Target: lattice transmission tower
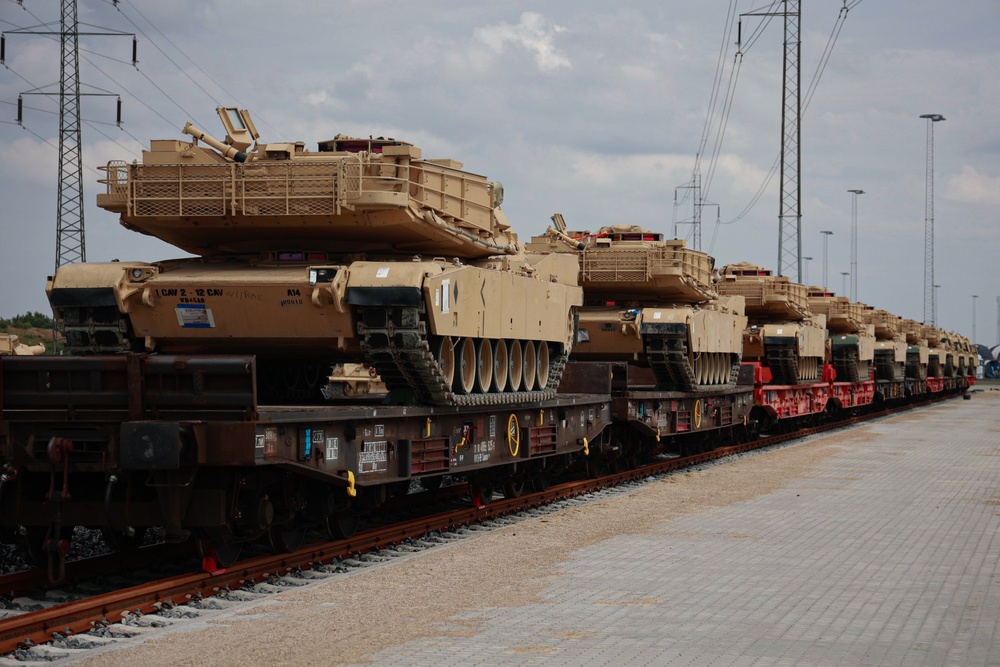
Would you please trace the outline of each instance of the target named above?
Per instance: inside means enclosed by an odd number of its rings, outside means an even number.
[[[778,275],[787,277],[793,269],[796,282],[802,282],[802,270],[800,156],[801,79],[800,66],[801,39],[800,34],[800,0],[783,0],[783,11],[757,11],[745,13],[740,16],[778,16],[784,18],[784,43],[782,110],[782,138],[780,168]]]
[[[117,124],[121,125],[121,98],[117,94],[97,89],[100,92],[81,92],[79,57],[79,36],[133,36],[132,65],[136,65],[136,38],[134,34],[97,27],[100,32],[79,30],[77,0],[61,0],[59,31],[44,30],[49,24],[5,32],[0,47],[0,64],[5,60],[5,39],[8,34],[46,35],[59,37],[61,54],[59,92],[59,146],[57,196],[55,269],[64,264],[86,261],[84,217],[82,143],[80,103],[81,96],[117,96]],[[17,122],[22,123],[23,95],[54,96],[43,86],[23,93],[19,96]]]

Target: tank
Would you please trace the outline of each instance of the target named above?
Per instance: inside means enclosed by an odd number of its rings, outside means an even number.
[[[331,367],[326,386],[322,390],[323,396],[329,400],[344,398],[362,398],[373,395],[386,393],[386,388],[373,367],[365,363],[340,363]]]
[[[923,325],[922,332],[922,336],[926,341],[929,349],[927,371],[927,377],[932,378],[941,378],[945,377],[945,365],[946,361],[945,338],[943,330],[937,328],[929,325]]]
[[[45,354],[45,348],[44,344],[28,345],[19,342],[19,337],[12,334],[0,333],[0,355],[7,355],[28,356]]]
[[[877,380],[899,381],[905,379],[905,372],[907,352],[907,343],[901,328],[901,318],[887,311],[868,307],[864,312],[866,323],[874,327],[875,341],[874,357],[875,375]]]
[[[773,384],[793,384],[820,381],[826,350],[826,319],[824,315],[814,315],[809,308],[806,287],[792,282],[786,276],[774,276],[772,271],[748,262],[726,265],[721,269],[717,289],[721,295],[744,297],[748,326],[743,334],[743,360],[761,363],[770,370]]]
[[[822,287],[812,286],[808,288],[808,301],[810,309],[813,313],[825,315],[830,345],[830,362],[834,367],[838,381],[853,382],[862,382],[871,378],[872,365],[874,360],[875,340],[874,326],[866,323],[864,304],[851,302],[848,297],[838,296]]]
[[[907,379],[924,381],[927,377],[928,366],[930,358],[930,348],[924,333],[924,325],[912,319],[902,319],[900,328],[907,344],[906,365],[905,373]]]
[[[217,353],[255,354],[265,400],[281,403],[320,399],[332,364],[366,363],[376,370],[395,404],[494,404],[552,397],[573,341],[573,310],[582,303],[575,261],[569,257],[526,253],[502,212],[502,187],[451,159],[423,159],[420,148],[391,138],[355,138],[338,135],[309,152],[303,143],[262,143],[248,112],[234,108],[217,109],[228,135],[221,142],[188,123],[183,130],[190,140],[153,140],[139,162],[110,161],[98,205],[120,215],[122,226],[163,240],[197,257],[153,262],[88,263],[61,267],[47,286],[50,303],[72,353],[113,353],[127,350],[186,354]]]
[[[686,248],[682,240],[664,240],[663,235],[635,225],[621,224],[604,227],[593,233],[586,231],[567,231],[561,215],[552,216],[555,225],[526,245],[531,251],[575,258],[579,268],[579,281],[584,290],[584,305],[579,311],[579,334],[572,356],[576,360],[631,360],[652,369],[659,389],[667,391],[693,391],[713,389],[735,385],[742,353],[742,333],[747,323],[742,296],[719,296],[714,285],[714,259],[705,253]]]

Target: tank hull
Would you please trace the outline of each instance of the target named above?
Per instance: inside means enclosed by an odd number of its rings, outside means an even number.
[[[578,360],[610,360],[637,361],[653,369],[659,389],[687,391],[732,385],[738,371],[742,348],[742,332],[746,325],[746,318],[742,313],[742,300],[725,299],[716,304],[704,307],[687,305],[659,306],[638,306],[625,310],[615,307],[584,307],[579,312],[579,337],[572,356]]]
[[[743,360],[749,362],[759,362],[771,371],[773,383],[792,385],[805,382],[814,382],[820,379],[826,354],[826,339],[825,320],[823,316],[813,316],[800,321],[756,322],[745,330],[743,338]]]
[[[62,266],[48,285],[49,299],[73,353],[110,353],[139,350],[179,354],[221,352],[257,355],[265,377],[273,376],[288,389],[273,396],[277,401],[317,399],[333,364],[343,362],[368,363],[378,371],[396,402],[455,403],[536,400],[553,393],[573,340],[573,311],[582,301],[581,288],[565,282],[567,265],[576,266],[570,258],[528,258],[516,268],[506,261],[479,266],[443,261],[358,261],[342,264],[314,264],[229,258],[224,260],[194,259],[147,264],[135,262]],[[516,352],[517,369],[481,368],[500,344]],[[496,381],[502,370],[518,382]]]

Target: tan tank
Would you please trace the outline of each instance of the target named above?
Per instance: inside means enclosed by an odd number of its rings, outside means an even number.
[[[941,378],[945,377],[946,352],[944,340],[945,340],[944,332],[940,329],[929,325],[924,325],[922,329],[922,336],[926,340],[929,350],[927,370],[927,377],[934,378]]]
[[[868,308],[864,311],[866,322],[874,327],[875,341],[874,360],[876,380],[886,380],[899,381],[905,379],[905,372],[907,352],[907,343],[901,327],[901,318],[887,311],[873,308]]]
[[[846,297],[838,296],[822,287],[812,286],[808,288],[808,302],[812,313],[825,315],[830,345],[830,360],[836,372],[838,381],[855,382],[865,381],[871,377],[871,370],[874,358],[875,342],[874,326],[866,323],[864,304],[853,303]]]
[[[7,355],[28,356],[44,354],[46,349],[43,344],[29,345],[23,344],[19,342],[19,337],[12,334],[0,333],[0,355]]]
[[[366,363],[341,363],[335,365],[331,368],[326,386],[322,390],[323,396],[329,400],[344,398],[362,398],[372,395],[387,393],[387,389],[374,368]]]
[[[923,380],[927,379],[927,373],[930,356],[930,348],[924,333],[924,325],[912,319],[902,319],[900,327],[907,344],[906,369],[906,379]]]
[[[50,302],[72,353],[106,353],[141,349],[174,353],[254,353],[269,398],[282,403],[318,397],[333,363],[370,363],[389,389],[392,403],[481,404],[543,399],[553,395],[572,343],[573,309],[583,301],[574,258],[525,253],[501,210],[502,187],[450,160],[424,160],[418,147],[392,139],[357,139],[340,135],[309,152],[302,143],[253,143],[259,137],[247,112],[233,108],[219,108],[227,140],[217,141],[189,124],[183,130],[193,141],[153,141],[140,163],[109,162],[105,193],[98,196],[98,205],[120,214],[124,227],[155,236],[201,257],[152,263],[122,262],[62,266],[48,284]]]
[[[567,232],[561,215],[552,216],[555,223],[544,235],[534,237],[526,247],[532,251],[572,257],[579,262],[580,281],[586,299],[579,313],[579,335],[572,358],[582,360],[629,360],[650,366],[661,390],[689,391],[734,386],[742,353],[742,333],[747,321],[743,296],[719,296],[713,283],[714,259],[707,254],[686,248],[682,240],[664,240],[661,234],[633,225],[613,225],[594,232]]]
[[[773,384],[795,384],[820,380],[826,351],[826,319],[824,315],[814,315],[809,309],[806,286],[791,282],[786,276],[774,276],[772,271],[748,262],[726,265],[721,269],[717,289],[721,295],[730,296],[740,295],[744,298],[749,324],[743,335],[743,360],[760,363],[771,370]]]

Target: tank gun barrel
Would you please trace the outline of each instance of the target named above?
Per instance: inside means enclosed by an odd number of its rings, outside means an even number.
[[[561,230],[551,226],[546,229],[546,234],[559,241],[564,243],[575,250],[583,250],[586,246],[584,243],[570,236]]]
[[[211,136],[194,126],[191,122],[187,122],[182,131],[213,148],[217,150],[225,157],[232,159],[239,163],[244,163],[247,159],[247,154]]]

